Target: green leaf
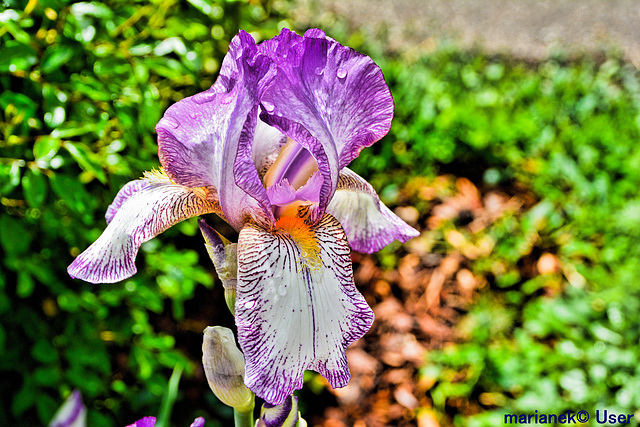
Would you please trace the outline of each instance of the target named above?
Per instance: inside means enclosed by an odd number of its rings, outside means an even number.
[[[57,153],[61,145],[61,139],[49,136],[40,136],[36,141],[34,145],[33,152],[36,160],[45,161],[50,161]]]
[[[17,256],[25,254],[29,247],[31,240],[31,236],[21,222],[8,215],[2,215],[0,218],[0,243],[7,254],[13,256]]]
[[[106,176],[101,166],[100,162],[97,161],[95,154],[91,152],[89,148],[85,145],[81,143],[75,143],[67,142],[63,145],[83,170],[93,173],[98,179],[98,180],[104,184],[106,183]]]
[[[49,73],[58,69],[64,65],[73,57],[76,52],[71,46],[65,45],[55,44],[46,49],[41,62],[41,70],[45,73]]]
[[[29,46],[21,43],[13,42],[7,42],[7,44],[0,48],[0,72],[14,72],[20,70],[25,71],[31,68],[37,61],[36,51]]]
[[[32,294],[35,287],[35,283],[30,273],[23,271],[19,271],[17,279],[16,293],[19,297],[24,298],[28,297]]]
[[[22,183],[24,196],[29,206],[36,208],[40,207],[46,198],[47,192],[47,181],[44,175],[38,171],[28,170],[22,178]]]
[[[17,93],[9,91],[4,91],[0,97],[0,107],[6,112],[12,108],[16,109],[19,114],[23,114],[25,119],[33,117],[37,108],[37,103],[27,96],[21,93]]]
[[[65,175],[56,174],[50,177],[50,181],[53,191],[68,204],[70,208],[79,213],[83,213],[91,209],[95,206],[95,198],[92,198],[81,183],[75,178]]]

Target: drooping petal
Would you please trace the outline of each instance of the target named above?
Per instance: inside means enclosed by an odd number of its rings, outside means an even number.
[[[376,252],[396,239],[403,242],[419,235],[419,232],[407,224],[387,208],[380,200],[372,186],[362,178],[347,168],[341,171],[337,190],[326,211],[334,216],[344,228],[351,248],[357,251],[368,253]]]
[[[350,344],[364,335],[373,322],[373,313],[354,285],[349,246],[339,222],[330,215],[325,215],[315,226],[308,226],[300,218],[281,218],[272,233],[250,223],[241,230],[238,245],[238,284],[235,316],[239,343],[246,358],[245,382],[250,389],[269,403],[275,405],[282,403],[293,391],[302,387],[304,369],[315,370],[327,378],[332,387],[344,387],[350,378],[345,351]]]
[[[148,180],[144,179],[140,179],[131,181],[126,184],[119,191],[113,201],[108,207],[106,212],[105,217],[107,224],[111,222],[117,211],[127,199],[137,192],[149,186]]]
[[[239,230],[248,216],[252,216],[259,222],[272,220],[267,197],[252,158],[252,147],[257,121],[257,108],[262,90],[273,74],[271,62],[266,56],[259,54],[251,36],[242,31],[231,42],[216,83],[208,90],[180,101],[169,108],[156,127],[158,138],[160,160],[170,178],[176,183],[189,187],[213,186],[218,190],[221,206],[227,221]]]
[[[87,410],[82,401],[82,397],[79,390],[74,390],[71,395],[67,398],[62,406],[58,410],[49,424],[48,427],[86,427]]]
[[[77,257],[67,270],[70,276],[94,283],[114,283],[132,276],[136,273],[135,258],[140,246],[144,243],[180,221],[198,215],[221,211],[212,189],[206,187],[188,188],[171,182],[167,176],[158,175],[147,179],[144,188],[136,192],[123,203],[100,237],[87,249]]]
[[[301,39],[286,29],[277,37],[260,48],[278,64],[276,78],[263,94],[261,118],[267,123],[277,128],[313,154],[324,180],[320,198],[320,213],[324,211],[337,185],[339,170],[352,161],[364,147],[369,146],[384,136],[390,129],[394,106],[389,89],[378,66],[368,57],[340,44],[324,35],[320,30],[310,30]]]
[[[156,418],[151,416],[150,416],[142,418],[134,423],[127,426],[125,427],[154,427],[156,423]]]

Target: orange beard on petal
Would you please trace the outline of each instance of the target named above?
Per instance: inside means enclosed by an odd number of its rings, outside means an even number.
[[[304,222],[303,218],[291,216],[282,216],[276,222],[276,226],[275,233],[286,233],[293,240],[300,250],[302,255],[302,261],[307,267],[314,268],[319,268],[321,264],[320,253],[320,247],[315,236],[315,229]]]

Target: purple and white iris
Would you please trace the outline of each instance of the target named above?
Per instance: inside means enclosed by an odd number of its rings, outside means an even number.
[[[344,350],[367,332],[373,322],[374,314],[354,285],[349,249],[373,253],[396,239],[404,242],[419,234],[383,205],[371,185],[345,167],[366,147],[381,139],[389,130],[393,115],[393,101],[380,69],[370,58],[342,45],[316,29],[307,31],[303,37],[285,29],[280,35],[257,45],[245,31],[232,39],[217,80],[211,89],[180,101],[169,108],[157,126],[161,170],[129,183],[119,192],[107,213],[108,226],[100,238],[75,260],[68,270],[71,276],[94,282],[116,282],[136,274],[134,260],[140,245],[181,220],[214,211],[240,232],[237,248],[238,269],[235,314],[239,343],[246,361],[245,384],[273,406],[281,403],[295,390],[301,388],[304,369],[317,370],[335,387],[345,387],[350,377]]]

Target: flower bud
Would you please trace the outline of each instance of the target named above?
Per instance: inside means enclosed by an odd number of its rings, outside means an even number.
[[[205,240],[205,246],[212,261],[224,288],[224,294],[227,305],[232,313],[234,313],[236,295],[237,273],[237,243],[232,243],[207,224],[204,220],[199,220],[199,226]]]
[[[302,420],[298,411],[298,398],[291,395],[285,399],[285,401],[279,405],[272,405],[268,403],[265,403],[262,408],[260,418],[255,427],[287,427],[306,426],[306,422]]]
[[[243,355],[236,345],[233,333],[230,329],[218,326],[208,327],[204,330],[203,349],[203,363],[206,376],[210,387],[216,396],[225,404],[241,412],[251,411],[254,406],[254,394],[244,385],[244,370],[245,364]]]

